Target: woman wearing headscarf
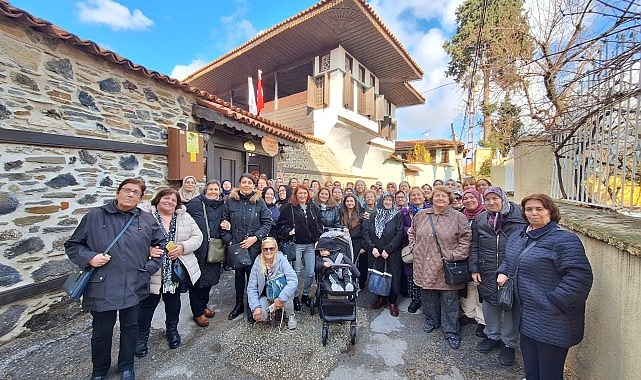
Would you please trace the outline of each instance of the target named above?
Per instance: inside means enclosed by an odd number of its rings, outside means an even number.
[[[221,239],[220,225],[222,216],[222,208],[224,201],[221,192],[221,187],[218,181],[211,180],[206,183],[204,192],[186,205],[187,211],[193,218],[200,229],[204,237],[201,245],[194,253],[197,259],[201,272],[201,277],[193,286],[189,287],[189,295],[191,311],[195,322],[198,326],[205,327],[209,325],[208,318],[213,318],[215,314],[214,310],[208,307],[210,297],[210,293],[212,286],[218,284],[221,273],[221,267],[222,263],[208,263],[207,258],[209,247],[209,239]]]
[[[485,323],[484,333],[487,337],[477,345],[477,352],[488,353],[495,349],[499,349],[499,362],[503,365],[509,366],[514,364],[515,349],[518,342],[518,330],[513,320],[511,311],[503,311],[498,304],[498,291],[496,283],[496,273],[504,258],[506,253],[505,249],[509,236],[516,231],[522,229],[526,224],[517,205],[509,201],[501,188],[492,186],[485,190],[483,196],[486,210],[476,217],[472,223],[473,238],[470,254],[469,266],[473,281],[477,284],[483,301],[482,306]]]
[[[290,200],[292,195],[292,189],[287,185],[282,184],[278,186],[277,193],[277,198],[275,202],[276,206],[280,209],[285,204],[289,203]]]
[[[432,199],[432,207],[418,212],[412,220],[412,227],[408,230],[409,243],[413,256],[414,282],[421,288],[422,302],[422,309],[425,319],[423,330],[429,334],[440,326],[446,340],[452,349],[458,349],[461,343],[458,319],[459,313],[459,291],[464,285],[450,285],[446,283],[443,263],[443,259],[450,261],[460,261],[465,259],[469,256],[471,237],[471,231],[465,216],[451,207],[453,196],[452,192],[447,186],[437,186],[433,188]]]
[[[460,319],[460,324],[463,325],[470,323],[477,323],[476,335],[482,338],[486,338],[483,332],[485,325],[482,309],[482,305],[479,299],[478,288],[474,281],[469,281],[465,292],[460,301],[464,315]],[[486,210],[482,202],[480,193],[472,186],[463,192],[462,199],[464,208],[463,213],[467,218],[470,226],[476,217]]]
[[[222,196],[225,201],[226,201],[230,194],[233,187],[233,185],[230,180],[229,180],[226,179],[221,182]]]
[[[200,190],[197,184],[197,179],[193,176],[187,176],[183,178],[182,185],[179,189],[178,192],[180,196],[182,203],[186,203],[200,194]]]
[[[406,246],[409,244],[408,235],[408,231],[411,226],[413,217],[421,210],[422,210],[432,206],[425,201],[422,189],[418,187],[412,187],[409,192],[409,196],[410,200],[407,207],[402,208],[400,212],[403,218],[404,226],[404,238],[403,245]],[[408,312],[414,314],[421,306],[421,295],[420,288],[414,283],[413,276],[413,263],[404,263],[403,267],[406,278],[408,293],[412,301],[411,302],[408,308]]]
[[[267,236],[271,228],[272,222],[271,214],[261,197],[262,193],[254,189],[255,185],[254,178],[250,173],[243,173],[239,179],[238,188],[234,188],[223,207],[221,227],[221,236],[225,245],[238,244],[249,251],[252,264],[261,251],[260,241]],[[246,284],[251,272],[251,265],[235,270],[235,281],[236,303],[234,309],[228,314],[228,319],[233,320],[245,311],[244,299]],[[254,321],[251,312],[247,306],[247,318],[250,323]]]
[[[373,303],[372,308],[377,309],[385,305],[389,302],[389,308],[391,316],[398,316],[399,312],[397,304],[397,297],[401,290],[402,260],[400,254],[403,236],[403,220],[401,214],[394,208],[394,194],[390,193],[385,193],[380,199],[377,209],[374,214],[370,216],[369,222],[364,224],[363,237],[363,244],[367,251],[371,252],[373,257],[368,260],[370,268],[383,272],[387,266],[387,272],[392,274],[392,286],[388,297],[380,297]]]

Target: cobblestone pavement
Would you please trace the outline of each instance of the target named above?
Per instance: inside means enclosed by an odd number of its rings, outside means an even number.
[[[474,349],[480,339],[474,335],[476,325],[462,326],[462,347],[458,350],[451,350],[439,330],[426,335],[422,329],[422,314],[410,314],[406,311],[410,300],[404,299],[400,302],[401,315],[396,318],[390,316],[388,309],[373,310],[369,307],[374,297],[365,291],[358,299],[356,345],[349,343],[349,325],[330,325],[329,343],[324,347],[321,342],[322,323],[318,315],[311,316],[305,307],[296,315],[300,326],[295,330],[287,330],[285,324],[280,334],[277,328],[261,324],[250,326],[243,315],[230,322],[226,317],[233,305],[233,272],[224,272],[221,283],[213,288],[211,305],[217,312],[207,328],[198,327],[191,319],[187,295],[183,294],[183,307],[179,329],[183,343],[178,349],[169,350],[164,335],[164,320],[163,303],[159,305],[153,320],[149,356],[136,360],[135,370],[139,379],[220,379],[224,378],[243,379],[281,378],[286,379],[319,379],[324,378],[342,380],[355,378],[456,380],[463,379],[524,379],[522,361],[518,349],[515,366],[507,367],[498,364],[498,350],[483,355]],[[79,302],[64,300],[47,312],[34,317],[28,325],[30,329],[19,337],[0,347],[0,379],[88,379],[91,372],[89,339],[91,315],[81,312]],[[114,351],[109,378],[119,379],[115,368],[116,356]]]

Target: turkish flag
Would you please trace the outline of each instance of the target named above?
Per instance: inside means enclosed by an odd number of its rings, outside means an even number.
[[[256,90],[257,98],[257,114],[259,117],[261,112],[264,107],[263,85],[262,78],[262,70],[258,70],[258,75],[257,92]]]

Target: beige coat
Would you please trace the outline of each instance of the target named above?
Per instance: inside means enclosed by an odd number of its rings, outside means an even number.
[[[447,260],[459,261],[465,259],[469,256],[472,234],[467,218],[461,213],[448,206],[439,214],[435,214],[432,208],[419,211],[413,218],[411,231],[408,235],[413,255],[413,277],[415,284],[424,289],[439,290],[456,290],[461,289],[466,285],[449,285],[445,283],[443,264],[441,256],[438,250],[428,215],[432,215],[438,239],[442,249],[443,255]]]
[[[176,211],[177,216],[176,223],[176,231],[175,242],[183,245],[184,251],[182,255],[178,257],[188,271],[192,284],[194,284],[201,277],[201,271],[196,257],[193,252],[200,247],[203,238],[203,234],[194,220],[186,211],[185,205]],[[150,287],[151,294],[160,294],[161,284],[162,284],[161,269],[151,276]],[[147,212],[154,213],[156,208],[149,204],[140,204],[137,206]]]

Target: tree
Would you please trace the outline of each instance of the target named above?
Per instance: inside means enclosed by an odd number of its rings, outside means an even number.
[[[413,148],[406,156],[408,161],[412,162],[429,164],[431,161],[431,156],[425,146],[419,143],[415,143]]]
[[[482,81],[481,109],[483,116],[483,139],[487,140],[492,133],[491,116],[497,108],[497,104],[491,100],[492,88],[510,93],[519,82],[518,74],[519,60],[532,55],[533,46],[529,38],[529,30],[526,18],[523,12],[523,0],[498,0],[489,2],[485,0],[466,0],[456,11],[458,27],[452,39],[445,42],[444,48],[451,58],[445,75],[454,77],[455,81],[469,90],[468,107],[471,107],[472,99],[475,93],[478,75]]]
[[[523,124],[521,120],[521,110],[512,103],[510,98],[507,94],[497,111],[499,118],[491,120],[493,131],[489,138],[485,141],[483,145],[499,152],[503,157],[507,156],[511,148],[517,140]]]

